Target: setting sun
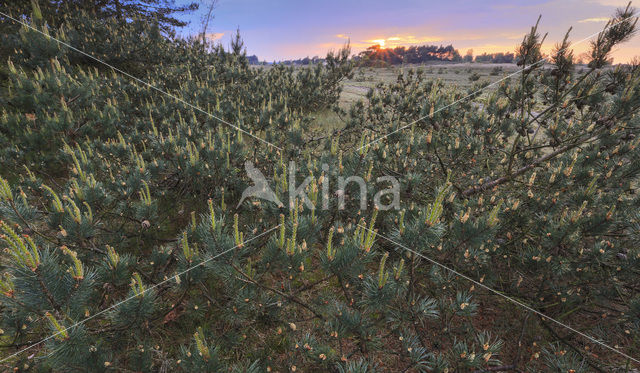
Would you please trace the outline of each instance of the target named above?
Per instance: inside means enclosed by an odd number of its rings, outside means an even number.
[[[0,0],[0,321],[0,372],[33,371],[333,372],[338,373],[640,372],[640,57],[640,0],[395,0],[260,1],[256,0]]]
[[[409,34],[405,34],[399,35],[397,34],[392,36],[388,36],[383,38],[371,39],[366,39],[360,43],[357,39],[351,44],[356,47],[368,47],[372,45],[378,45],[382,48],[391,48],[401,46],[417,45],[427,43],[438,42],[444,40],[440,37],[432,36],[417,36]],[[345,34],[338,34],[337,37],[346,38]]]

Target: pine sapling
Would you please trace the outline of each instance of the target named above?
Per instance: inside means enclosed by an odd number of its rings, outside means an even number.
[[[334,227],[331,227],[328,234],[327,241],[327,258],[331,261],[335,258],[336,252],[337,251],[332,245],[333,234],[334,232]]]
[[[31,237],[27,235],[23,235],[23,238],[19,237],[12,228],[7,225],[4,221],[0,221],[0,228],[4,234],[0,234],[0,238],[9,245],[9,253],[13,256],[17,263],[24,267],[31,269],[32,271],[36,271],[40,263],[40,256],[39,251]]]
[[[447,182],[444,186],[440,188],[433,203],[429,205],[427,211],[426,224],[429,226],[433,226],[438,222],[443,211],[443,204],[447,191],[449,187],[449,178],[447,178]]]
[[[208,204],[210,215],[210,225],[212,232],[216,232],[216,228],[215,211],[213,205],[213,201],[212,199],[208,199]]]
[[[285,218],[284,214],[280,214],[279,234],[278,243],[279,248],[283,248],[285,244],[286,229]]]
[[[398,264],[399,265],[394,266],[394,278],[397,282],[399,280],[403,270],[405,261],[403,260],[405,259],[401,259]]]
[[[42,183],[41,188],[46,190],[47,191],[52,195],[53,199],[52,203],[54,211],[58,213],[63,213],[64,209],[61,201],[58,196],[53,190],[53,189],[48,186]]]
[[[69,256],[74,264],[69,267],[68,271],[74,279],[78,281],[84,279],[84,267],[82,263],[78,258],[76,252],[69,249],[65,246],[62,247],[62,252]]]
[[[371,218],[368,229],[366,229],[366,237],[362,245],[365,252],[369,252],[371,249],[375,240],[377,232],[377,229],[374,229],[375,224],[378,213],[378,208],[374,206],[374,211]],[[365,229],[363,227],[363,235]]]
[[[66,208],[67,211],[71,218],[78,224],[82,223],[82,213],[73,199],[67,196],[63,196],[63,198],[68,204]]]
[[[405,225],[404,220],[406,211],[407,210],[403,209],[400,211],[399,224],[399,232],[401,235],[404,234],[405,230]]]
[[[239,248],[243,247],[243,242],[244,242],[243,238],[243,234],[244,233],[239,230],[239,216],[236,212],[236,214],[234,214],[234,221],[233,228],[234,236],[236,247],[240,247]]]
[[[205,339],[204,338],[204,334],[202,328],[203,327],[198,327],[196,332],[194,334],[194,338],[196,342],[196,347],[199,355],[206,361],[207,361],[211,358],[210,352]]]
[[[385,251],[385,253],[381,259],[378,272],[378,288],[381,289],[384,287],[388,279],[389,275],[388,271],[385,270],[386,261],[389,257],[389,253]]]
[[[188,236],[186,231],[183,231],[183,236],[181,241],[182,245],[183,254],[188,263],[192,263],[193,259],[195,255],[195,251],[190,247],[188,240]]]
[[[141,277],[136,271],[132,276],[133,276],[131,280],[130,286],[136,297],[141,298],[143,297],[146,290]]]
[[[501,199],[493,208],[490,213],[488,219],[488,224],[490,227],[495,226],[498,222],[498,214],[503,203]]]
[[[67,340],[69,337],[68,333],[66,329],[67,328],[62,327],[58,321],[51,313],[47,312],[44,316],[49,320],[51,327],[55,330],[56,334],[55,335],[55,339],[62,341]]]
[[[10,274],[5,272],[0,278],[0,292],[5,296],[11,298],[13,297],[15,291],[15,287],[13,281],[13,280]]]
[[[143,186],[140,190],[139,193],[140,199],[142,203],[146,206],[151,206],[152,202],[150,191],[148,184],[145,180],[142,180]]]
[[[0,198],[3,200],[9,201],[13,201],[13,195],[10,186],[7,181],[4,178],[0,177]]]
[[[107,252],[107,257],[109,266],[113,269],[117,268],[120,261],[120,257],[117,253],[114,248],[108,245],[106,246]]]

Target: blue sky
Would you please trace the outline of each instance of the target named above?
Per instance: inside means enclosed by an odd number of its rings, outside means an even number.
[[[354,53],[378,43],[383,43],[387,46],[430,44],[452,44],[463,54],[470,48],[477,54],[484,52],[513,51],[523,36],[535,22],[538,15],[542,15],[540,30],[549,33],[544,47],[548,49],[561,40],[569,26],[573,26],[571,41],[577,41],[603,29],[607,18],[617,7],[627,5],[627,0],[492,0],[472,1],[450,0],[443,1],[421,0],[326,0],[322,1],[262,0],[219,0],[213,19],[209,27],[210,37],[228,45],[230,36],[239,26],[249,54],[257,54],[261,60],[268,61],[318,55],[323,57],[329,49],[338,49],[349,37]],[[614,52],[614,56],[620,63],[640,54],[640,35]],[[204,6],[199,11],[182,17],[192,23],[180,32],[186,34],[200,32]],[[588,41],[576,45],[576,52],[584,52],[588,46]]]

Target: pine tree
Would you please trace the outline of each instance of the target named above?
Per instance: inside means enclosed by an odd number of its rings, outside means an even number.
[[[91,14],[93,19],[103,20],[113,18],[122,21],[129,21],[135,19],[142,19],[147,22],[158,22],[164,31],[170,31],[177,27],[187,26],[186,22],[176,18],[174,14],[188,12],[198,9],[198,3],[193,2],[180,5],[176,5],[175,0],[103,0],[91,2],[79,0],[67,0],[63,1],[51,0],[34,0],[30,1],[6,0],[0,7],[1,12],[19,18],[28,18],[33,15],[32,11],[34,5],[39,8],[47,23],[54,27],[60,27],[68,17],[76,12],[86,12]]]
[[[230,52],[219,46],[203,49],[200,41],[168,38],[158,33],[158,25],[140,22],[127,29],[106,20],[101,28],[114,42],[104,48],[129,44],[131,34],[153,35],[158,61],[136,75],[155,90],[59,44],[81,45],[87,23],[55,25],[31,19],[31,28],[22,25],[11,38],[15,46],[6,62],[7,85],[0,88],[0,219],[0,314],[1,364],[4,370],[73,371],[317,371],[370,372],[374,371],[469,372],[491,369],[531,371],[616,371],[635,362],[520,306],[509,297],[633,357],[639,355],[640,301],[637,292],[639,215],[636,182],[640,172],[637,133],[640,102],[640,64],[608,66],[611,50],[634,32],[636,20],[630,7],[619,11],[593,43],[588,70],[576,69],[568,35],[545,63],[539,63],[543,38],[535,25],[518,50],[519,74],[486,91],[480,81],[468,92],[427,79],[419,69],[400,72],[396,81],[371,89],[366,99],[345,110],[338,107],[342,81],[354,71],[348,47],[327,56],[326,62],[303,69],[277,65],[267,69],[250,68],[238,33]],[[378,176],[399,177],[402,200],[400,210],[383,210],[370,199],[361,211],[357,187],[350,184],[335,198],[324,208],[319,192],[342,176],[362,175],[370,193]],[[235,207],[250,180],[244,173],[244,161],[252,161],[269,179],[284,207],[253,199]],[[340,132],[318,135],[312,115],[332,107],[346,122]],[[288,205],[289,182],[300,183],[296,175],[312,176],[307,190],[312,208],[299,199]],[[294,177],[288,161],[297,161]]]

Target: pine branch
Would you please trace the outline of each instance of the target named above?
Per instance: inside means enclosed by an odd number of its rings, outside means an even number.
[[[560,336],[546,323],[542,317],[539,317],[540,320],[545,329],[551,333],[553,337],[560,341],[564,344],[570,348],[584,359],[587,363],[591,367],[599,372],[603,373],[607,371],[601,367],[594,362],[582,353],[582,351],[575,346],[564,338]]]
[[[573,144],[566,145],[554,151],[535,160],[529,164],[520,168],[509,175],[501,177],[492,181],[487,182],[480,185],[477,185],[464,190],[462,194],[466,197],[470,196],[479,192],[482,192],[511,181],[516,177],[538,166],[543,163],[579,146],[593,137],[593,135],[589,135],[584,140],[572,143]]]
[[[324,320],[324,316],[312,307],[306,303],[296,296],[288,294],[257,281],[253,280],[253,279],[234,264],[230,264],[231,267],[243,277],[245,281],[264,289],[279,295],[290,301],[299,305],[303,307],[313,313],[315,317]]]

